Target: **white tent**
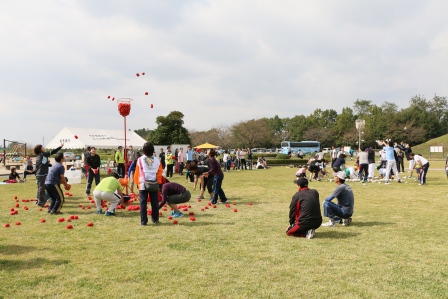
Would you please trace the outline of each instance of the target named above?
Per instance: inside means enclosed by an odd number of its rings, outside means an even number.
[[[107,149],[116,148],[120,145],[124,147],[124,130],[107,130],[101,129],[79,128],[71,128],[64,127],[44,148],[53,149],[59,147],[62,141],[64,144],[64,149],[76,149],[85,148],[88,146],[92,146],[98,148],[105,148]],[[128,148],[131,144],[136,149],[141,148],[146,141],[133,131],[126,131],[126,144]]]

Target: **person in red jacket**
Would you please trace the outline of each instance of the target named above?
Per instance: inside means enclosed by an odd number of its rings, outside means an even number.
[[[288,236],[303,237],[310,239],[314,237],[316,229],[322,225],[322,218],[319,200],[319,193],[314,189],[308,189],[308,179],[304,178],[300,178],[294,181],[298,188],[298,192],[293,195],[290,206],[289,219],[290,224],[287,228],[286,233]]]

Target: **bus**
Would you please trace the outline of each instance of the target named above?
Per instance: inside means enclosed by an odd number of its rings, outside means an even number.
[[[292,154],[298,154],[296,153],[300,150],[305,154],[310,154],[314,152],[319,152],[319,151],[321,147],[321,143],[317,141],[303,141],[299,142],[293,141],[284,141],[282,142],[281,143],[281,153],[288,154],[288,149],[291,149]]]

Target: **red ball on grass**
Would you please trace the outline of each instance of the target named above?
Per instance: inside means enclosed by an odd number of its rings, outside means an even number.
[[[8,223],[4,224],[4,227],[10,227],[10,225],[11,224]]]
[[[90,222],[86,224],[88,225],[87,226],[91,227],[95,225],[91,222]]]
[[[17,208],[21,206],[17,203],[18,204],[15,204],[16,209]]]
[[[73,229],[73,226],[72,225],[68,225],[67,224],[66,229]]]
[[[211,202],[208,202],[207,205],[210,206],[211,206]]]
[[[206,209],[202,208],[201,207],[201,211],[204,211]]]
[[[235,212],[237,212],[237,209],[232,210]]]
[[[194,215],[194,212],[192,210],[190,213],[189,211],[189,215]]]
[[[217,208],[217,207],[216,203],[214,206],[213,204],[213,208]]]
[[[45,223],[47,221],[45,219],[41,219],[40,221],[41,223]]]
[[[174,219],[173,224],[178,224],[178,222],[179,221],[175,220]]]
[[[171,216],[169,216],[168,219],[171,220],[174,218]]]
[[[195,221],[195,217],[190,217],[190,221]]]
[[[21,221],[20,223],[19,221],[14,224],[16,225],[21,225]]]
[[[14,195],[14,199],[17,199],[19,197],[15,196]]]
[[[198,197],[197,202],[201,202],[201,199],[199,198]]]
[[[15,211],[15,209],[14,208],[10,208],[10,211]]]
[[[60,218],[59,217],[58,222],[64,222],[66,220],[64,218]]]
[[[39,208],[39,211],[42,211],[42,208]]]

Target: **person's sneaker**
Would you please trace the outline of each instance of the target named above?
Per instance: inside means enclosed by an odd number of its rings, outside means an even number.
[[[115,213],[112,213],[108,211],[106,211],[105,216],[115,216]]]
[[[389,181],[386,181],[385,184],[388,185],[390,184]]]
[[[345,226],[349,226],[351,224],[352,220],[352,218],[348,218],[346,219],[342,219],[342,225]]]
[[[198,196],[198,199],[204,199],[204,196]]]
[[[224,204],[228,202],[228,200],[224,201],[220,201],[217,203],[221,204]]]
[[[173,214],[173,218],[177,218],[182,217],[184,216],[182,212],[176,212]]]
[[[306,238],[308,239],[312,239],[314,237],[315,231],[314,229],[311,229],[307,231]]]
[[[400,183],[403,181],[399,180],[396,182]]]
[[[411,179],[413,177],[411,176],[407,177]]]
[[[63,213],[59,211],[54,211],[56,212],[51,211],[50,214],[53,215],[58,215],[63,214]]]
[[[337,224],[334,220],[330,219],[329,221],[321,225],[324,227],[336,227],[337,225]]]
[[[102,210],[100,209],[98,209],[97,212],[99,214],[103,214]]]
[[[172,211],[167,215],[172,216],[173,216],[175,212],[176,211]]]

